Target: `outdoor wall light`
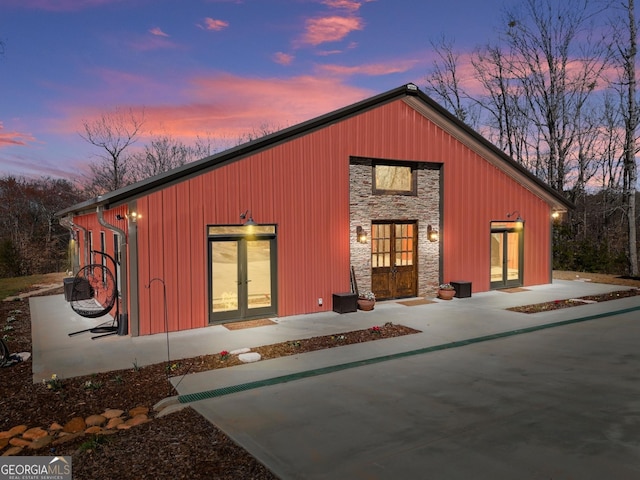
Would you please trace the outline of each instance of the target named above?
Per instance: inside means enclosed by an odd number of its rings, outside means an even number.
[[[439,232],[432,227],[432,225],[428,225],[427,228],[427,237],[429,241],[433,242],[437,242],[439,239]]]
[[[554,220],[557,220],[560,216],[560,212],[556,211],[554,211],[551,216]]]
[[[134,211],[133,211],[129,214],[129,219],[130,217],[131,221],[135,223],[136,222],[142,217],[138,212]]]
[[[245,212],[240,214],[240,220],[245,220],[248,216],[248,220],[243,224],[246,226],[253,226],[257,225],[257,224],[252,217],[251,212],[250,210],[246,210]]]
[[[517,214],[517,216],[514,221],[516,225],[515,224],[515,229],[518,231],[523,229],[524,220],[520,217],[520,212],[516,210],[516,211],[506,214],[507,218],[510,218]]]
[[[516,214],[517,214],[517,216],[515,220],[515,222],[519,223],[523,223],[524,222],[522,218],[520,216],[520,212],[516,210],[511,213],[507,213],[505,217],[510,218]]]
[[[361,226],[357,226],[356,230],[356,234],[357,242],[360,243],[367,243],[367,234],[365,230]]]

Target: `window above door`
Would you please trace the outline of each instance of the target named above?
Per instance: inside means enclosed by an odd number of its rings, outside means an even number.
[[[373,193],[381,195],[391,194],[398,195],[416,195],[417,191],[416,173],[415,166],[404,164],[378,163],[374,163],[373,170]]]

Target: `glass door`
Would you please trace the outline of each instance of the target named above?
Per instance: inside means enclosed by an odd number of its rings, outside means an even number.
[[[523,226],[521,222],[492,223],[491,236],[491,288],[495,289],[522,286],[523,232]]]
[[[247,297],[246,301],[247,311],[248,316],[255,316],[265,309],[270,309],[273,304],[272,288],[271,247],[271,240],[246,240],[246,273]]]
[[[236,318],[240,316],[240,312],[238,300],[240,296],[241,284],[239,280],[239,250],[240,240],[219,240],[210,242],[211,268],[211,316],[221,320]]]
[[[210,323],[214,323],[276,315],[276,248],[275,232],[268,231],[264,238],[254,234],[244,235],[237,235],[235,231],[230,232],[221,228],[210,227],[210,232],[225,234],[210,239]]]

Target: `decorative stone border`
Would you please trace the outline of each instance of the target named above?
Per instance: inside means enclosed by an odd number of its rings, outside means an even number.
[[[88,435],[110,435],[150,421],[149,414],[149,408],[144,406],[138,406],[126,412],[118,409],[107,409],[101,414],[91,415],[85,418],[81,417],[74,417],[63,425],[55,422],[46,429],[38,426],[30,428],[26,425],[18,425],[7,431],[0,432],[0,450],[3,456],[11,456],[20,455],[25,451],[36,451],[42,448],[60,445]]]

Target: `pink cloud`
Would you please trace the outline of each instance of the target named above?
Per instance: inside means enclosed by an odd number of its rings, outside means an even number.
[[[302,76],[286,79],[245,78],[228,74],[193,77],[186,92],[181,93],[182,102],[174,105],[144,103],[145,131],[149,134],[163,132],[190,142],[200,135],[218,139],[235,139],[261,125],[276,127],[298,123],[350,104],[372,95],[370,90],[350,86],[335,78],[321,78],[317,76]],[[65,106],[63,112],[65,118],[50,121],[50,128],[58,132],[75,133],[81,131],[83,121],[90,121],[105,113],[102,107],[88,105]],[[142,110],[142,105],[120,105],[121,109]]]
[[[352,16],[347,17],[341,16],[330,16],[311,19],[306,20],[306,31],[302,38],[302,42],[316,46],[323,43],[338,41],[344,38],[353,31],[359,30],[363,29],[364,23],[361,18]]]
[[[23,146],[27,145],[27,143],[35,141],[35,139],[32,135],[28,133],[24,133],[13,131],[9,131],[5,132],[3,123],[0,121],[0,148],[10,146]]]
[[[369,96],[371,91],[345,85],[335,79],[303,76],[286,79],[269,79],[245,78],[227,74],[222,75],[193,78],[191,95],[192,104],[171,107],[158,107],[148,106],[146,110],[150,128],[154,123],[156,129],[163,127],[177,136],[193,137],[204,132],[211,132],[216,136],[236,137],[249,130],[265,123],[272,125],[291,125],[312,118]]]
[[[292,55],[281,52],[276,52],[273,56],[274,61],[279,64],[287,66],[291,64],[293,61],[295,57]]]
[[[316,52],[316,55],[321,56],[329,56],[343,53],[343,50],[324,50]]]
[[[359,74],[363,75],[376,76],[405,72],[411,69],[421,62],[418,60],[406,60],[398,62],[371,64],[352,66],[330,65],[323,65],[318,67],[319,70],[328,73],[342,75],[354,75]]]
[[[164,32],[160,27],[156,27],[149,30],[150,33],[156,36],[167,37],[169,37],[169,35]]]
[[[229,26],[229,23],[225,21],[208,17],[204,18],[204,26],[198,25],[201,28],[208,30],[220,31]]]
[[[361,7],[363,2],[356,1],[352,0],[324,0],[322,3],[332,8],[341,9],[349,11],[357,11]]]

